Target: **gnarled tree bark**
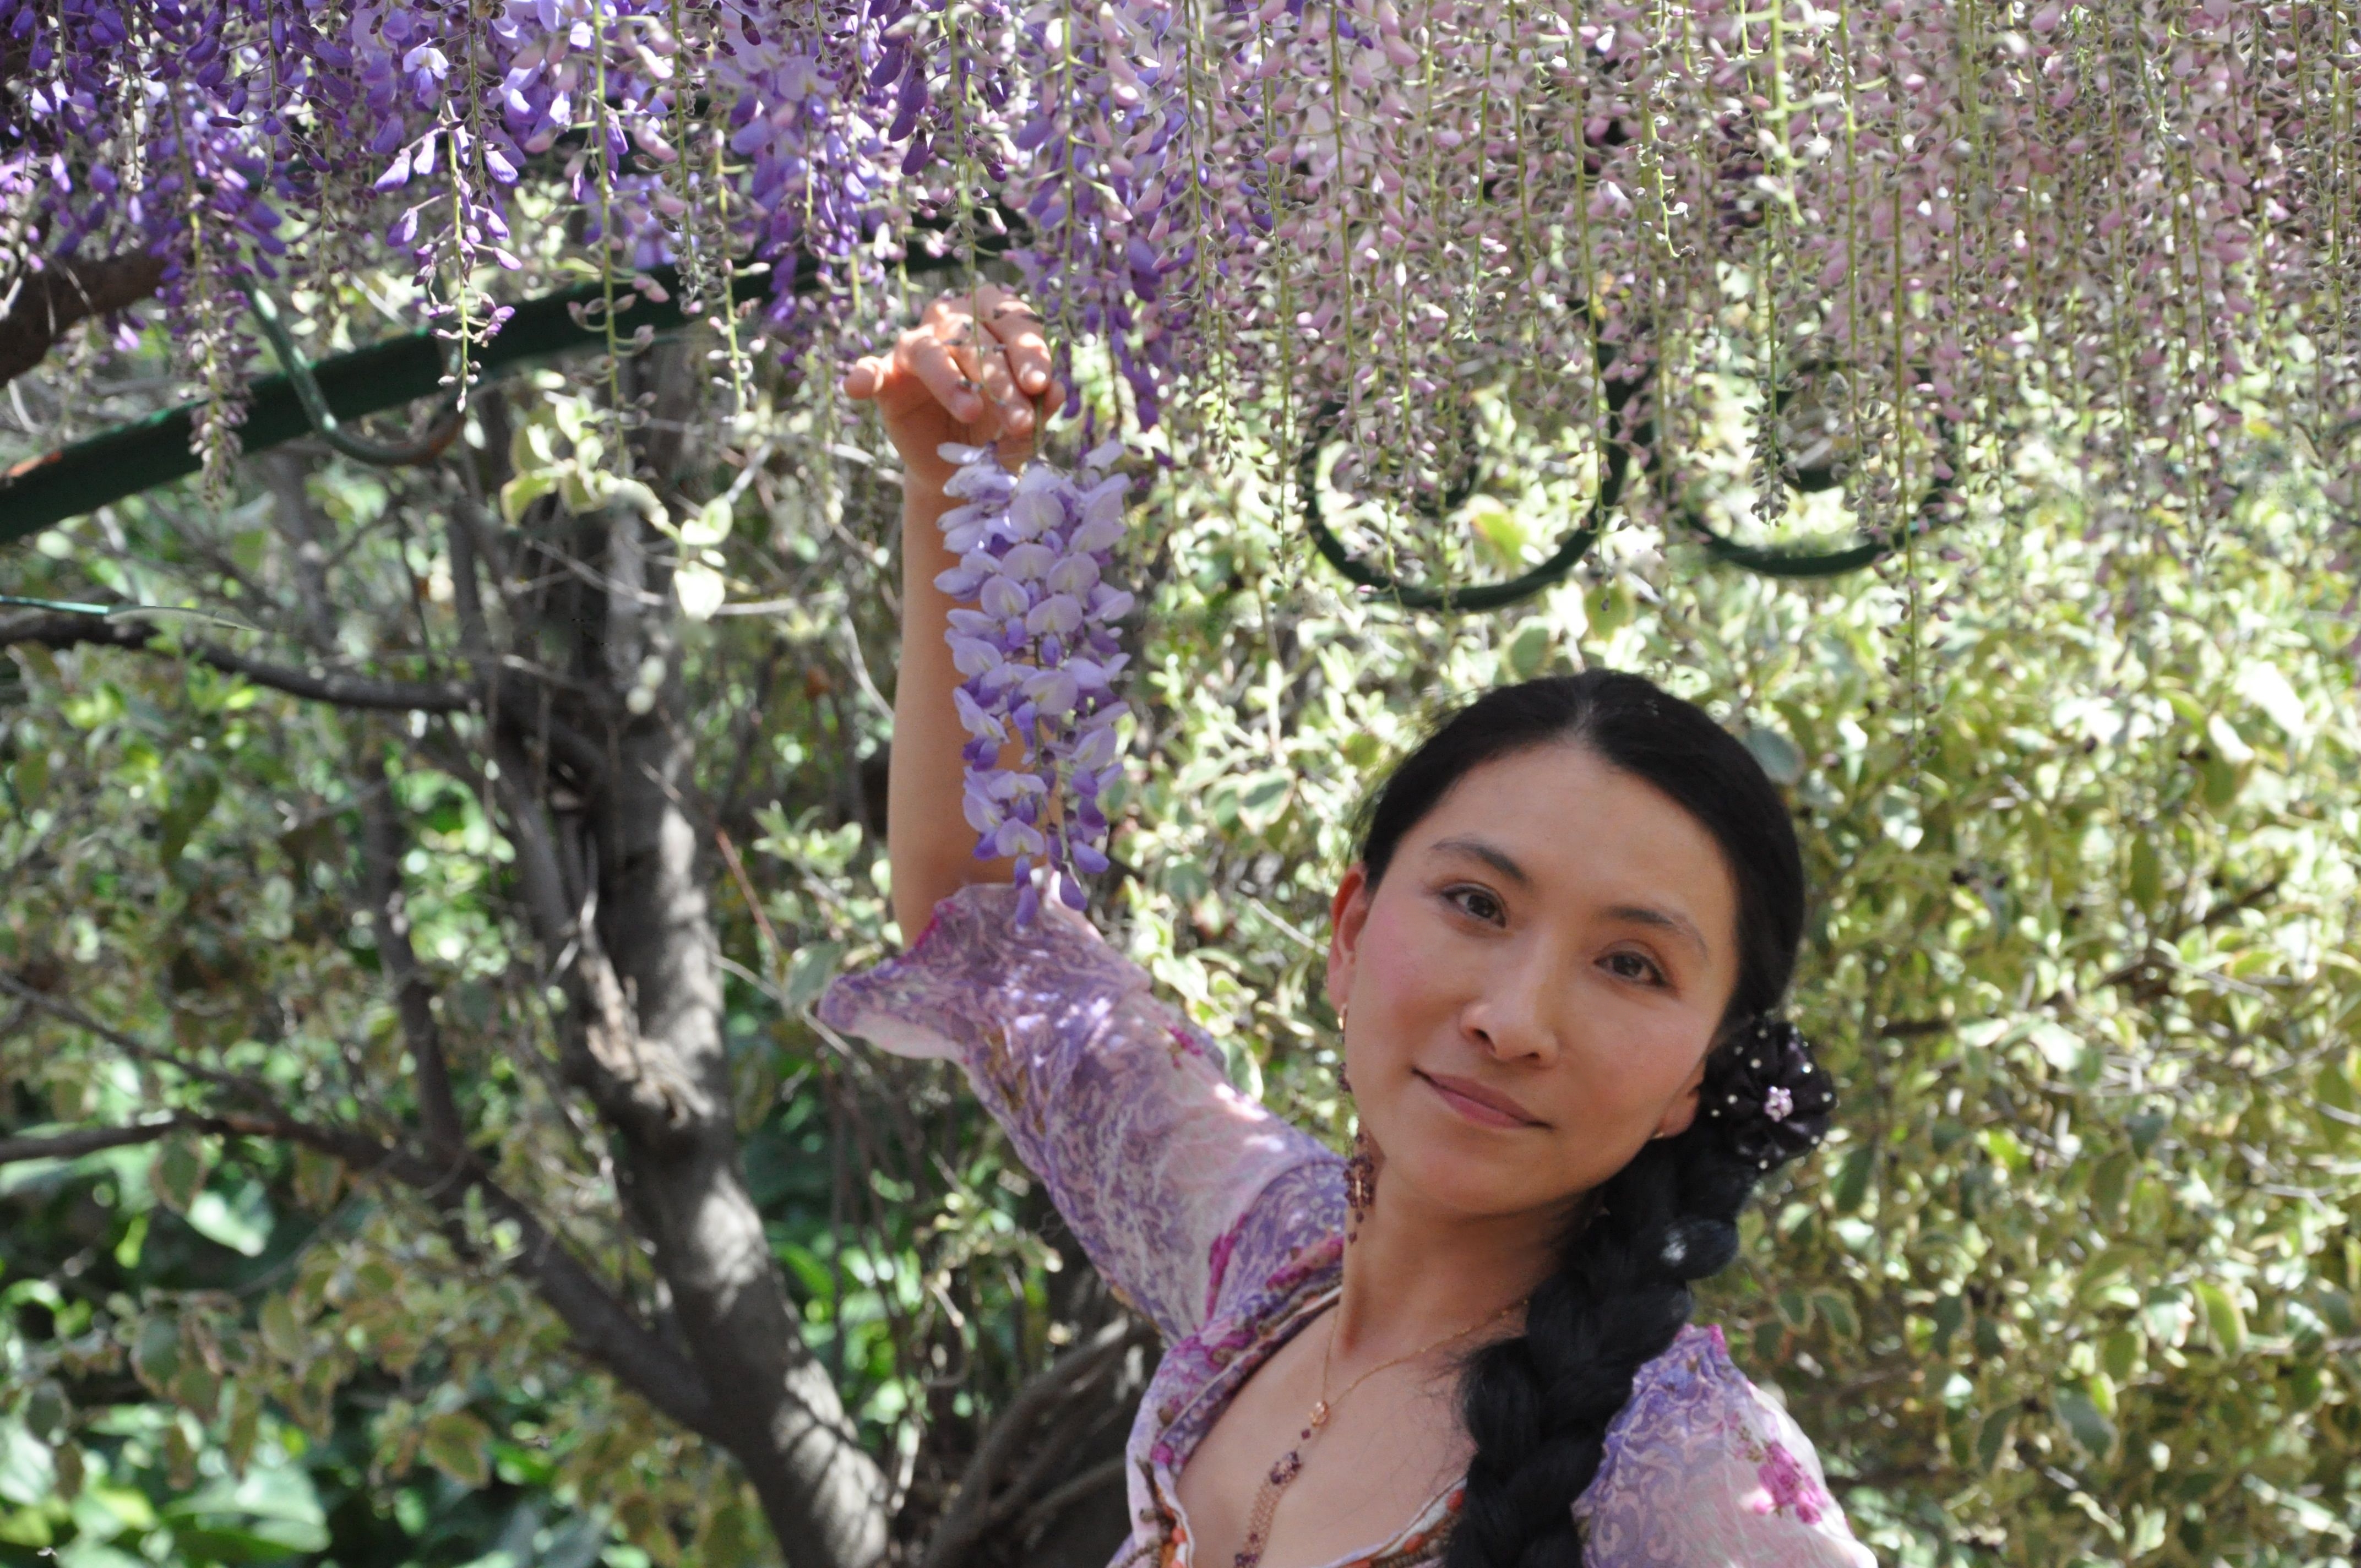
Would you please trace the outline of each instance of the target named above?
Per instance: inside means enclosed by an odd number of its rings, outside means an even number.
[[[0,313],[0,386],[38,366],[59,338],[85,318],[122,309],[153,295],[161,285],[164,258],[141,251],[115,257],[52,261],[42,270],[19,274],[4,313]]]

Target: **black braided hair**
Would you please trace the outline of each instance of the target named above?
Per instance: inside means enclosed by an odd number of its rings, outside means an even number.
[[[1798,1034],[1773,1017],[1791,978],[1805,917],[1802,861],[1784,801],[1750,751],[1700,709],[1632,674],[1596,670],[1495,688],[1459,708],[1395,769],[1370,802],[1361,827],[1361,861],[1373,889],[1406,832],[1481,763],[1548,744],[1576,744],[1668,796],[1714,835],[1738,890],[1739,975],[1710,1054],[1697,1121],[1679,1136],[1652,1141],[1601,1188],[1562,1245],[1556,1267],[1530,1299],[1524,1334],[1485,1346],[1468,1358],[1461,1398],[1474,1445],[1463,1504],[1445,1552],[1444,1568],[1580,1568],[1584,1545],[1571,1507],[1598,1472],[1608,1426],[1629,1399],[1637,1371],[1665,1350],[1692,1312],[1690,1283],[1724,1268],[1739,1249],[1738,1217],[1763,1175],[1819,1141],[1834,1096]]]

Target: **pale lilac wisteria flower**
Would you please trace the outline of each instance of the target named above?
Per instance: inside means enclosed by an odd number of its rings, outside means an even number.
[[[1333,431],[1382,482],[1443,494],[1464,453],[1470,390],[1501,397],[1581,450],[1611,433],[1650,467],[1621,509],[1643,520],[1685,493],[1707,384],[1788,416],[1754,441],[1759,525],[1779,521],[1783,474],[1828,476],[1865,527],[1893,535],[1963,454],[1986,488],[2008,485],[2021,444],[2203,526],[2234,492],[2232,451],[2265,424],[2345,483],[2361,422],[2361,171],[2351,149],[2361,41],[2345,8],[2246,0],[2026,0],[1987,13],[1922,0],[1847,9],[1799,0],[1408,5],[1400,0],[1113,0],[1085,7],[939,0],[356,0],[306,6],[239,0],[0,0],[0,33],[21,67],[0,92],[0,258],[7,279],[142,250],[168,262],[162,324],[226,431],[253,352],[237,323],[256,282],[290,296],[391,259],[419,276],[419,311],[480,342],[508,305],[580,275],[681,264],[684,297],[709,293],[715,274],[768,278],[762,334],[781,355],[860,353],[901,309],[916,251],[1000,247],[1072,354],[1111,366],[1131,420],[1221,438],[1250,410],[1281,409],[1280,447]]]
[[[979,835],[976,858],[1014,857],[1020,889],[1018,918],[1028,925],[1038,907],[1034,868],[1047,869],[1063,903],[1079,910],[1086,902],[1080,876],[1105,871],[1108,825],[1099,800],[1119,768],[1116,723],[1125,709],[1114,680],[1127,662],[1114,627],[1134,604],[1134,596],[1103,580],[1124,533],[1125,476],[1106,471],[1125,452],[1119,440],[1092,448],[1072,475],[1039,459],[1011,476],[990,446],[943,445],[941,455],[959,466],[945,489],[961,503],[940,519],[947,545],[960,563],[936,578],[943,591],[973,606],[950,610],[946,636],[962,680],[953,698],[966,732],[964,813]],[[1012,739],[1023,747],[1017,765],[1003,769],[997,760]]]

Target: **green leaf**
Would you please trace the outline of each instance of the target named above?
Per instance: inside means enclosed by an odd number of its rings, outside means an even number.
[[[1966,1306],[1963,1299],[1955,1292],[1939,1298],[1933,1303],[1931,1311],[1935,1332],[1933,1343],[1937,1355],[1947,1354],[1949,1343],[1965,1321]]]
[[[1296,780],[1291,773],[1274,770],[1247,775],[1239,781],[1237,792],[1237,814],[1240,826],[1249,832],[1258,834],[1266,831],[1279,819],[1292,795]]]
[[[2314,1079],[2314,1099],[2320,1109],[2318,1118],[2323,1133],[2333,1145],[2349,1141],[2356,1129],[2355,1119],[2361,1114],[2361,1106],[2357,1106],[2355,1087],[2343,1061],[2334,1058],[2323,1063]]]
[[[56,1469],[51,1448],[34,1436],[21,1422],[10,1417],[0,1417],[0,1499],[28,1507],[46,1501],[52,1495],[56,1483]]]
[[[1850,1298],[1841,1293],[1831,1290],[1819,1290],[1813,1293],[1810,1299],[1814,1310],[1838,1338],[1847,1341],[1858,1340],[1860,1333],[1860,1326]]]
[[[2085,1049],[2083,1037],[2051,1020],[2044,1019],[2035,1024],[2028,1033],[2028,1037],[2045,1060],[2059,1072],[2070,1072],[2080,1064]]]
[[[173,1212],[185,1214],[203,1183],[208,1167],[204,1142],[194,1133],[178,1132],[159,1141],[149,1167],[149,1186],[158,1201]]]
[[[198,769],[178,788],[159,818],[159,861],[168,868],[180,858],[195,828],[210,815],[220,797],[222,786],[219,773],[210,768]]]
[[[18,809],[28,812],[39,805],[46,794],[50,774],[49,752],[46,745],[35,745],[21,752],[10,768]]]
[[[2120,1277],[2136,1264],[2145,1261],[2152,1255],[2147,1248],[2129,1244],[2117,1244],[2103,1248],[2082,1269],[2080,1281],[2080,1290],[2085,1297]]]
[[[2220,760],[2233,768],[2242,768],[2254,759],[2255,753],[2234,725],[2222,714],[2217,712],[2208,717],[2205,728],[2207,739],[2213,750]]]
[[[2162,897],[2162,866],[2153,839],[2142,833],[2134,840],[2131,855],[2128,890],[2134,902],[2144,909],[2153,909]]]
[[[797,1012],[818,996],[839,971],[845,945],[840,942],[823,941],[806,944],[796,949],[789,959],[783,992],[785,1007]]]
[[[2235,803],[2243,786],[2245,776],[2243,770],[2217,752],[2207,759],[2202,767],[2202,798],[2207,806],[2217,812],[2225,810]]]
[[[1866,1200],[1875,1164],[1875,1151],[1866,1144],[1850,1150],[1840,1163],[1831,1193],[1832,1202],[1839,1212],[1850,1213],[1858,1211]]]
[[[154,1313],[139,1322],[133,1343],[132,1357],[135,1369],[144,1380],[159,1388],[168,1385],[177,1375],[181,1363],[179,1325],[172,1317]]]
[[[2210,1281],[2200,1281],[2193,1288],[2216,1344],[2225,1355],[2235,1358],[2242,1354],[2246,1343],[2246,1325],[2243,1309],[2230,1289]]]
[[[260,1255],[267,1245],[273,1221],[267,1195],[260,1182],[249,1180],[238,1187],[235,1201],[224,1196],[217,1186],[200,1190],[188,1205],[186,1217],[192,1228],[215,1243],[248,1257]]]
[[[264,1304],[258,1316],[258,1326],[265,1351],[282,1363],[292,1365],[303,1358],[309,1344],[290,1298],[282,1294],[274,1296]]]
[[[252,1468],[241,1478],[217,1478],[167,1506],[163,1516],[183,1545],[202,1540],[205,1550],[228,1562],[265,1562],[325,1551],[329,1542],[325,1512],[308,1471],[284,1464]]]
[[[1467,504],[1466,514],[1468,523],[1487,546],[1493,566],[1513,572],[1521,564],[1530,535],[1520,517],[1494,497],[1477,496]]]
[[[1793,787],[1802,780],[1806,770],[1805,757],[1795,743],[1777,730],[1763,726],[1750,726],[1741,737],[1744,743],[1773,783],[1784,787]]]
[[[298,1201],[312,1212],[324,1212],[334,1204],[341,1189],[344,1173],[343,1164],[332,1157],[305,1146],[299,1146],[294,1153],[293,1190]]]
[[[2098,1162],[2092,1179],[2092,1197],[2094,1219],[2104,1224],[2111,1224],[2120,1216],[2136,1168],[2133,1157],[2119,1150]]]
[[[2235,684],[2238,694],[2259,708],[2279,729],[2290,743],[2300,748],[2310,740],[2314,728],[2305,703],[2280,670],[2268,663],[2255,662],[2242,669]]]
[[[1522,622],[1510,640],[1506,651],[1507,663],[1512,674],[1519,680],[1532,679],[1539,674],[1547,662],[1551,650],[1551,631],[1547,622],[1536,616]]]
[[[2061,1390],[2053,1398],[2053,1411],[2072,1440],[2094,1459],[2104,1459],[2113,1452],[2117,1435],[2115,1427],[2087,1395],[2078,1390]]]
[[[500,494],[500,511],[504,521],[511,529],[521,526],[525,511],[533,502],[553,490],[556,484],[555,475],[544,468],[520,473],[502,486]],[[542,431],[543,427],[533,426],[527,429],[537,432]]]
[[[1987,1416],[1980,1426],[1976,1444],[1976,1455],[1981,1465],[1987,1473],[1994,1469],[2009,1439],[2014,1412],[2004,1409]]]
[[[492,1433],[483,1421],[468,1411],[452,1411],[428,1418],[422,1428],[420,1452],[435,1467],[470,1489],[482,1488],[490,1477]]]

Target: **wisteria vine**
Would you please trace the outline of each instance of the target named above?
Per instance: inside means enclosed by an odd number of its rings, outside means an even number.
[[[1100,798],[1118,770],[1117,721],[1125,710],[1113,684],[1129,659],[1120,649],[1114,624],[1131,609],[1135,596],[1104,580],[1123,533],[1126,476],[1106,471],[1125,452],[1115,440],[1087,452],[1074,475],[1038,459],[1011,476],[992,448],[946,444],[940,454],[957,467],[945,490],[961,502],[940,519],[946,545],[960,560],[936,579],[945,592],[973,606],[950,610],[947,636],[961,682],[953,703],[970,738],[964,748],[964,815],[978,833],[977,859],[1014,857],[1020,924],[1030,924],[1038,907],[1033,867],[1046,867],[1063,903],[1081,910],[1087,901],[1079,876],[1105,871],[1108,825]],[[1002,753],[1014,742],[1021,750],[1013,766],[1001,766]]]
[[[866,348],[901,308],[897,262],[912,245],[1005,242],[1069,351],[1093,341],[1110,357],[1136,419],[1216,427],[1246,407],[1275,411],[1280,447],[1307,436],[1299,411],[1342,402],[1338,433],[1393,485],[1434,489],[1453,463],[1466,391],[1498,385],[1578,436],[1609,420],[1601,363],[1660,390],[1618,406],[1661,458],[1623,504],[1641,513],[1675,496],[1707,380],[1751,388],[1757,518],[1774,526],[1803,455],[1839,472],[1865,526],[1903,531],[1948,459],[1938,426],[1993,477],[2032,438],[2103,483],[2126,515],[2217,516],[2254,410],[2335,475],[2349,476],[2361,388],[2361,0],[1885,0],[1881,4],[1462,0],[1,0],[0,275],[146,249],[167,259],[161,310],[225,463],[253,340],[242,323],[254,289],[317,287],[386,261],[415,271],[423,309],[465,353],[500,329],[508,302],[585,260],[612,281],[610,342],[628,347],[632,274],[675,259],[701,306],[731,268],[769,266],[774,293],[748,335],[789,356]]]

